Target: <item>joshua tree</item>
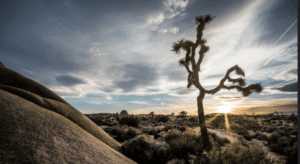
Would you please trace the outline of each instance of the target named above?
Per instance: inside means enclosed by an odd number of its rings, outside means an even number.
[[[153,120],[154,116],[154,112],[153,111],[151,112],[150,113],[152,117]]]
[[[196,24],[198,24],[197,30],[197,37],[196,42],[191,42],[193,41],[181,39],[178,43],[173,44],[173,50],[177,55],[181,49],[185,50],[186,52],[185,58],[179,60],[179,64],[185,67],[188,73],[187,83],[188,82],[187,89],[193,85],[200,91],[199,95],[197,98],[198,113],[200,128],[201,128],[202,142],[203,148],[208,151],[211,147],[208,137],[204,116],[203,100],[206,94],[212,94],[212,95],[216,93],[222,89],[228,89],[226,90],[236,89],[244,94],[242,96],[249,96],[253,91],[257,92],[261,92],[262,88],[260,84],[252,84],[245,88],[245,80],[242,78],[233,79],[229,77],[229,74],[234,71],[235,71],[237,75],[245,76],[243,70],[237,65],[234,66],[228,69],[226,73],[224,78],[222,79],[217,87],[211,90],[207,90],[200,84],[198,72],[200,72],[200,65],[204,57],[204,54],[209,51],[209,47],[205,45],[207,40],[202,39],[203,32],[205,25],[214,19],[209,15],[205,15],[207,16],[202,16],[196,17]],[[199,52],[199,58],[196,63],[195,58],[196,53],[195,51],[198,46],[202,47]],[[233,83],[237,83],[239,85],[233,85],[229,86],[223,85],[226,80]],[[191,63],[192,70],[189,69],[190,63]]]
[[[175,116],[174,115],[174,111],[172,114],[171,112],[171,117]]]
[[[178,117],[183,119],[184,118],[187,116],[187,112],[186,111],[182,111],[180,112]]]

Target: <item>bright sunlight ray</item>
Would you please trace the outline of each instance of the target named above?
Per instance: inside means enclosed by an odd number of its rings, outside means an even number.
[[[233,136],[231,134],[230,125],[228,120],[227,113],[224,114],[225,119],[226,131],[227,135]]]
[[[232,108],[232,104],[229,102],[223,102],[223,104],[222,102],[223,106],[218,106],[217,108],[219,113],[224,113],[225,120],[226,130],[227,135],[231,135],[230,130],[231,132],[229,122],[228,120],[227,113],[231,112]]]
[[[207,123],[205,124],[208,124],[215,119],[216,119],[216,117],[220,115],[220,113],[216,113],[218,114],[214,114],[216,115],[214,116],[213,117],[208,119],[209,120],[204,121]]]

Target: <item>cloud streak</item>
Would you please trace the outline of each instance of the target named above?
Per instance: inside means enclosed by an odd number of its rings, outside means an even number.
[[[297,21],[297,19],[285,32],[275,43],[274,45],[276,45],[281,39],[293,26]],[[276,57],[275,55],[274,57],[270,59],[266,62],[264,63],[264,67],[266,65]]]

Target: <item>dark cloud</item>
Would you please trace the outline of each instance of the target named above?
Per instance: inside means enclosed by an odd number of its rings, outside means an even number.
[[[298,75],[298,69],[292,69],[288,71],[287,74],[294,75]]]
[[[86,83],[82,80],[78,78],[70,76],[71,75],[62,75],[64,76],[60,76],[56,77],[56,80],[60,83],[65,86],[73,86],[79,84],[84,84]]]
[[[276,80],[272,79],[272,81],[266,82],[268,85],[274,85],[279,84],[285,81],[283,80]]]
[[[298,90],[298,82],[294,82],[294,83],[287,84],[281,87],[272,88],[275,90],[279,90],[285,92],[297,92]]]
[[[205,77],[208,78],[222,78],[226,75],[224,74],[225,75],[220,74],[216,75],[212,75]]]
[[[127,78],[131,80],[116,82],[115,84],[117,88],[122,88],[126,94],[126,92],[129,92],[134,90],[138,87],[148,86],[153,84],[158,78],[158,73],[157,73],[155,68],[150,66],[151,65],[136,63],[138,64],[127,64],[117,69],[120,71],[124,71],[125,73],[124,78],[127,79]],[[113,76],[108,72],[106,73],[111,75],[109,76]]]
[[[0,19],[1,23],[0,32],[1,37],[0,42],[1,46],[0,53],[3,58],[2,62],[7,63],[8,68],[20,72],[24,68],[28,70],[55,70],[64,73],[84,70],[86,66],[79,61],[84,56],[85,59],[90,57],[86,50],[95,42],[107,42],[108,39],[115,38],[122,38],[124,40],[128,38],[124,30],[119,30],[125,25],[131,23],[144,21],[145,15],[158,10],[162,7],[162,3],[157,3],[160,1],[151,1],[147,2],[135,1],[136,0],[116,3],[111,1],[101,2],[103,1],[79,1],[75,0],[71,1],[33,1],[29,2],[12,0],[4,5],[0,5]],[[107,35],[106,31],[116,27],[116,31],[112,33],[115,36]],[[49,50],[55,51],[56,55],[49,56]],[[147,11],[142,7],[147,5]],[[8,60],[13,57],[15,61]]]
[[[161,92],[163,90],[159,89],[147,89],[147,92]]]
[[[221,96],[217,98],[222,99],[234,99],[243,98],[240,96],[234,96],[230,97],[226,96]]]
[[[175,95],[189,95],[195,92],[197,89],[183,89],[179,90],[176,91],[172,93]]]

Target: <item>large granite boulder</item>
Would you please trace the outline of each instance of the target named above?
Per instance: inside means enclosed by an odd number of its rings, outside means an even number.
[[[40,84],[4,67],[0,67],[0,146],[0,161],[4,163],[93,163],[98,164],[103,163],[136,163],[120,153],[121,145],[111,137],[103,130],[84,115],[53,92]]]

